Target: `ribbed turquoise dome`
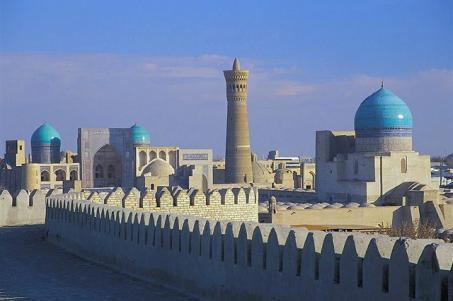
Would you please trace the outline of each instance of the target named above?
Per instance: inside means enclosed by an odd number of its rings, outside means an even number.
[[[36,146],[43,145],[49,145],[60,146],[61,142],[61,138],[60,135],[57,130],[48,123],[46,122],[36,129],[33,133],[31,139],[31,144]]]
[[[385,88],[381,88],[363,101],[356,112],[354,124],[357,137],[372,137],[395,136],[411,136],[413,123],[411,111],[405,102],[400,98]]]
[[[144,128],[136,124],[134,124],[131,128],[131,137],[134,144],[150,144],[150,135],[148,131]]]

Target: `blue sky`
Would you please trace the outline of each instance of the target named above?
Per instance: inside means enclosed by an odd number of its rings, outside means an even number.
[[[453,1],[422,1],[208,1],[42,1],[0,0],[0,149],[3,154],[5,139],[24,138],[28,142],[33,130],[46,120],[61,132],[64,147],[76,150],[77,127],[127,127],[136,122],[149,129],[153,144],[213,148],[217,156],[223,156],[225,139],[226,101],[222,70],[230,68],[234,57],[240,57],[242,67],[250,69],[249,114],[253,149],[261,156],[271,149],[279,148],[286,155],[314,155],[314,131],[326,129],[352,129],[355,110],[363,99],[378,88],[383,78],[387,87],[408,103],[414,115],[415,149],[432,154],[453,153],[453,123],[447,121],[453,119]]]

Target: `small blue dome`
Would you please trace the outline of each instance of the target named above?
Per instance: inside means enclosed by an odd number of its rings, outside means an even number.
[[[356,112],[354,124],[355,130],[358,137],[401,136],[411,136],[413,123],[411,111],[405,102],[400,98],[387,89],[381,88],[363,101]]]
[[[57,130],[48,123],[46,122],[36,129],[33,133],[31,139],[31,144],[36,146],[43,145],[51,145],[60,146],[61,142],[61,138],[60,135]]]
[[[131,128],[131,137],[134,144],[150,144],[150,135],[148,131],[144,128],[136,124],[134,124]]]

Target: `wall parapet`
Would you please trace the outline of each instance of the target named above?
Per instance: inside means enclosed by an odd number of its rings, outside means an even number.
[[[189,189],[184,189],[180,187],[160,187],[156,190],[151,190],[139,191],[135,187],[125,192],[120,186],[107,193],[92,191],[84,191],[79,199],[85,199],[100,204],[104,204],[115,207],[160,213],[193,215],[205,218],[210,218],[220,220],[258,221],[258,194],[256,188],[241,188],[211,189],[206,192],[193,188]]]
[[[44,192],[40,190],[34,190],[30,192],[22,189],[17,192],[18,193],[12,194],[6,190],[0,191],[0,226],[5,226],[27,224],[40,224],[44,223],[45,217],[45,198],[46,196]]]
[[[267,202],[271,197],[275,197],[279,202],[292,202],[296,203],[311,202],[318,202],[316,192],[313,190],[306,190],[299,188],[292,189],[288,188],[287,189],[279,188],[259,187],[259,202]]]
[[[55,196],[47,197],[46,231],[48,240],[78,255],[126,272],[146,280],[158,281],[215,300],[230,300],[234,298],[255,300],[450,300],[453,295],[453,245],[434,240],[410,240],[360,234],[309,231],[282,226],[245,222],[227,222],[184,216],[162,214],[131,210]]]

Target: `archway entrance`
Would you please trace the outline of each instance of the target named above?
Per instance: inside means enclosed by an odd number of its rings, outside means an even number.
[[[114,187],[121,186],[122,182],[122,166],[121,157],[112,145],[107,144],[100,148],[96,153],[94,157],[92,170],[93,184],[94,187]]]

